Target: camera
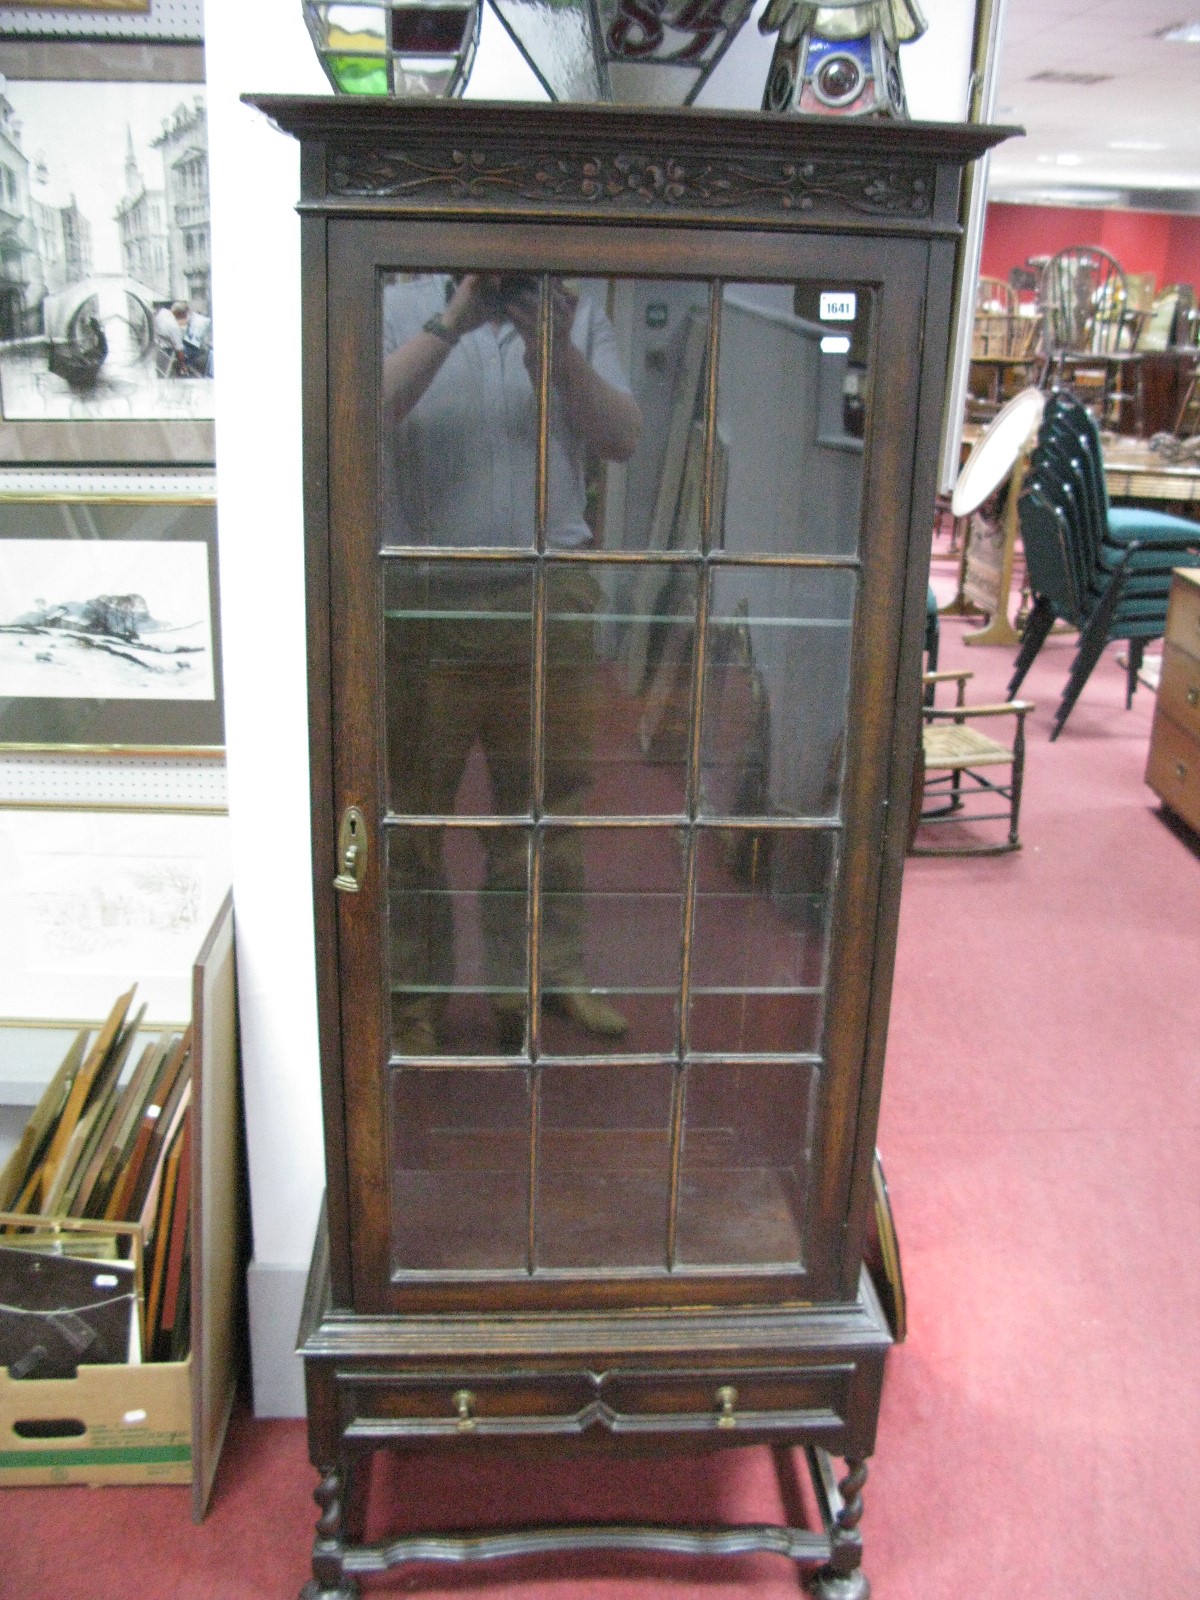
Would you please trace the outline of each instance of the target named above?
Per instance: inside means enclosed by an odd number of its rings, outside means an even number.
[[[531,273],[509,272],[482,278],[481,297],[491,314],[503,312],[513,300],[530,291],[537,292],[538,284],[537,275]]]

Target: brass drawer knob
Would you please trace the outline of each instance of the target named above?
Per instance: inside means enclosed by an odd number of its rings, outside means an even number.
[[[1200,702],[1200,686],[1192,686],[1186,692],[1186,699],[1189,706],[1195,708]]]
[[[462,1389],[455,1392],[452,1399],[458,1417],[457,1426],[459,1431],[464,1432],[472,1431],[476,1425],[475,1412],[476,1398],[472,1390]]]
[[[732,1428],[736,1426],[735,1409],[739,1393],[735,1387],[728,1385],[723,1385],[716,1390],[715,1397],[718,1413],[718,1426],[722,1428]]]

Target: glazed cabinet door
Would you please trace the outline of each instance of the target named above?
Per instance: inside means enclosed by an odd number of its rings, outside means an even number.
[[[831,1295],[854,1160],[866,1042],[909,528],[925,243],[680,230],[337,220],[328,224],[328,481],[332,771],[329,806],[344,1103],[342,1192],[356,1309],[800,1301]]]

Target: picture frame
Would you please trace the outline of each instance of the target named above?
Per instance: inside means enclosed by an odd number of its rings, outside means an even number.
[[[215,339],[211,311],[206,109],[202,50],[192,45],[114,43],[90,50],[64,42],[0,39],[0,196],[18,216],[24,243],[17,275],[0,288],[0,462],[211,464],[214,458]]]
[[[215,481],[212,474],[83,474],[26,472],[0,475],[0,751],[159,757],[219,755],[224,743],[217,554]]]
[[[135,13],[148,13],[151,8],[151,0],[56,0],[52,10],[74,12]],[[0,12],[11,10],[25,11],[47,9],[39,0],[0,0]]]
[[[34,1020],[79,1023],[106,1013],[114,995],[136,981],[138,1004],[147,1006],[143,1026],[181,1026],[191,1017],[195,954],[226,895],[231,881],[229,820],[222,815],[101,811],[91,812],[31,807],[0,812],[0,1015],[27,1025]]]

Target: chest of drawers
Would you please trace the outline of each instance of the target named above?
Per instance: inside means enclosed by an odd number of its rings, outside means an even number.
[[[1174,574],[1164,640],[1163,664],[1145,781],[1172,811],[1195,829],[1200,831],[1200,572],[1181,569]]]

